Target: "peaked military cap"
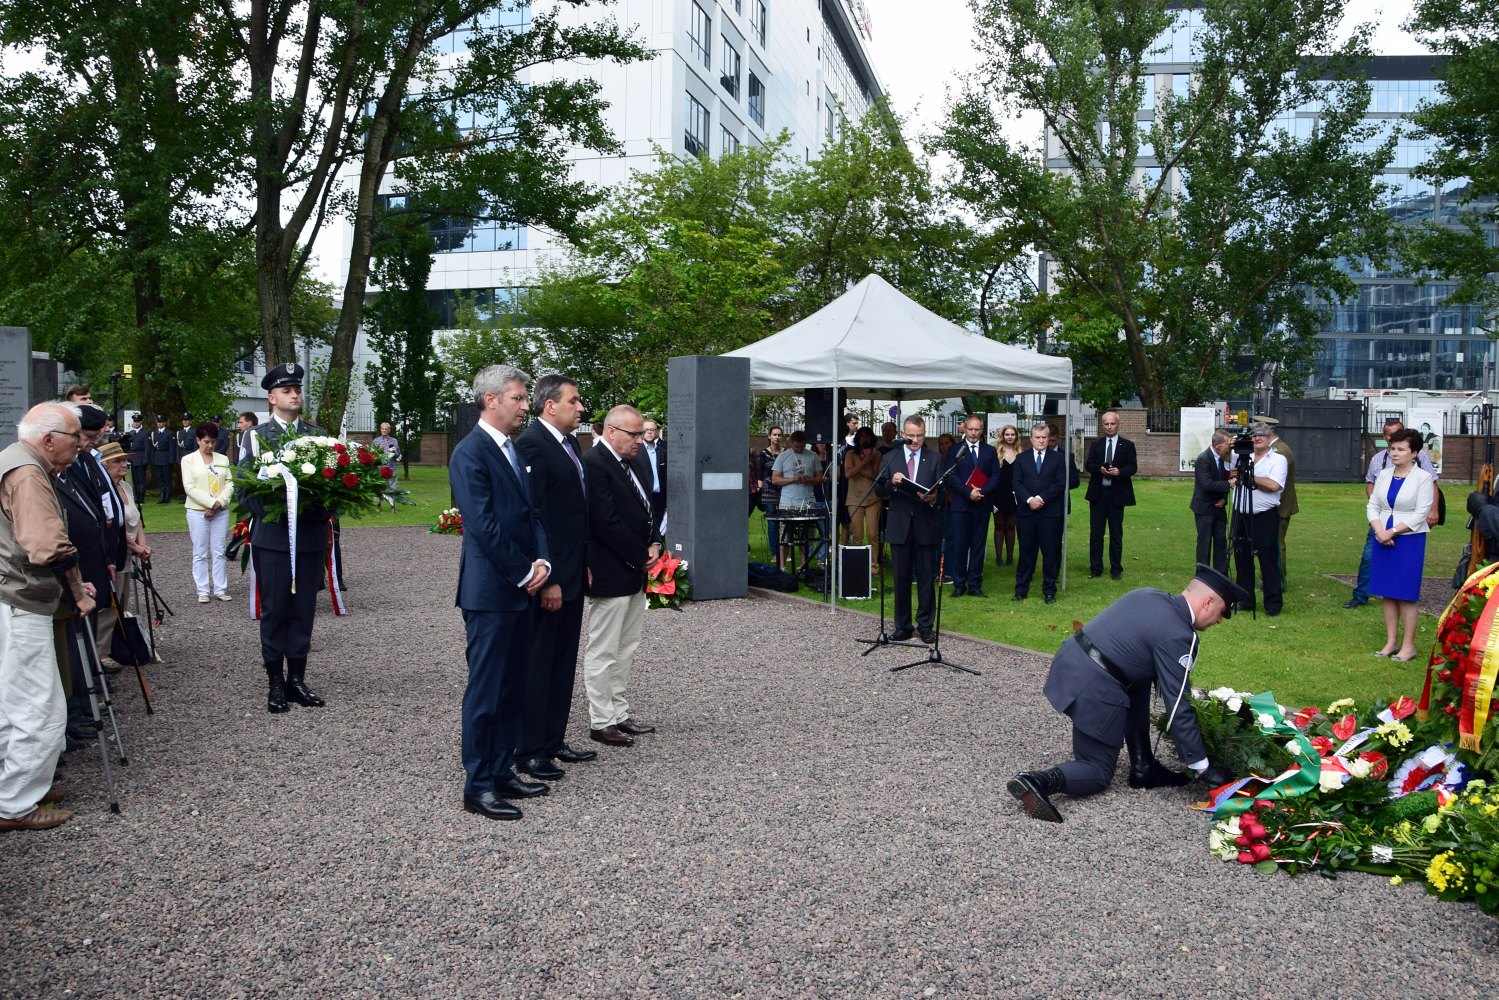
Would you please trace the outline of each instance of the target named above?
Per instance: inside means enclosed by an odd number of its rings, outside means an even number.
[[[262,380],[262,388],[267,391],[286,386],[302,386],[305,371],[296,362],[287,362],[270,369]]]

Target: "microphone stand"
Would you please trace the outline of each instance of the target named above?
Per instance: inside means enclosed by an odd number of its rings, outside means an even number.
[[[949,518],[942,516],[941,520],[942,526],[934,585],[936,589],[936,612],[933,630],[934,636],[926,658],[889,668],[892,673],[926,664],[937,664],[976,676],[981,676],[981,672],[944,659],[940,649],[942,612],[943,606],[941,581],[945,565],[945,545]],[[954,463],[948,467],[931,487],[931,492],[940,495],[950,491],[950,479],[956,467]],[[936,507],[935,502],[931,502],[931,506]]]
[[[892,640],[886,630],[886,609],[885,584],[886,560],[883,556],[884,535],[886,520],[886,509],[882,506],[879,521],[876,543],[881,553],[879,586],[880,596],[879,628],[875,639],[855,639],[857,643],[866,644],[870,646],[859,655],[864,657],[882,647],[895,646],[915,647],[922,644],[913,642]],[[859,500],[858,506],[862,506],[863,502],[882,480],[887,478],[885,473],[881,472]]]

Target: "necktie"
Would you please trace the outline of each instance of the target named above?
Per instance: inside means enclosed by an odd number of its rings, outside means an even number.
[[[971,443],[969,447],[972,462],[976,467],[977,463],[977,443]]]
[[[1044,452],[1040,450],[1035,450],[1035,461],[1036,469],[1038,474],[1042,467]]]
[[[626,474],[626,475],[638,497],[648,512],[650,511],[650,503],[641,486],[636,479],[631,468],[628,460],[621,458],[620,463]]]
[[[564,435],[562,439],[564,448],[575,467],[580,479],[580,482],[586,486],[586,477],[584,471],[577,453],[577,444],[575,439],[570,435]]]
[[[907,478],[914,481],[916,477],[917,466],[918,462],[916,452],[908,452],[908,467]]]
[[[1107,443],[1105,465],[1112,467],[1114,463],[1114,453],[1115,439],[1110,437]]]
[[[523,496],[529,498],[529,493],[523,469],[511,441],[507,437],[502,446],[502,451],[510,464],[520,486]]]

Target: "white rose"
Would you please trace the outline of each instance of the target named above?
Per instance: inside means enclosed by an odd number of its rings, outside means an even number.
[[[1237,713],[1243,705],[1242,699],[1237,696],[1233,696],[1228,698],[1225,704],[1229,712]]]
[[[1274,717],[1268,713],[1259,713],[1256,717],[1256,724],[1263,728],[1274,728],[1276,724]]]
[[[1347,763],[1348,772],[1355,778],[1362,779],[1368,778],[1372,772],[1372,766],[1369,761],[1361,759],[1355,759]]]
[[[1221,701],[1225,701],[1237,693],[1231,688],[1224,686],[1209,691],[1208,695],[1213,698]]]
[[[1300,755],[1301,751],[1299,743],[1295,739],[1286,741],[1285,748],[1287,752],[1294,756]]]
[[[303,475],[314,475],[317,471],[317,467],[309,462],[303,462],[300,468]]]
[[[259,459],[259,463],[262,465],[271,465],[275,460],[275,456],[273,452],[267,451],[260,454]]]
[[[1326,792],[1340,791],[1348,776],[1335,770],[1325,769],[1319,775],[1319,790]]]
[[[280,457],[283,462],[289,462],[294,461],[296,454],[295,449],[291,446],[287,446],[280,452]]]
[[[269,466],[266,471],[270,477],[281,477],[286,471],[285,466],[279,463],[276,463]]]

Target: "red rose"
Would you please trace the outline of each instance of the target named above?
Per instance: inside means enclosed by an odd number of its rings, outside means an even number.
[[[1359,759],[1367,761],[1371,764],[1371,777],[1377,779],[1384,777],[1388,770],[1389,764],[1387,758],[1382,754],[1376,751],[1368,751],[1358,754]]]
[[[359,460],[362,464],[367,465],[372,464],[375,460],[373,455],[366,450],[361,450],[359,454]]]
[[[330,467],[324,467],[321,471],[324,478],[331,479],[337,474],[334,469]]]
[[[336,462],[337,466],[341,468],[346,467],[350,464],[350,459],[346,452],[340,452],[338,454]]]
[[[389,479],[394,475],[394,470],[387,466],[382,466],[379,471],[382,478]]]
[[[1254,840],[1246,833],[1242,833],[1235,838],[1235,844],[1243,848],[1249,848]]]
[[[347,449],[343,443],[339,442],[333,445],[333,450],[341,454],[346,453]]]
[[[1238,862],[1242,864],[1252,864],[1255,860],[1251,851],[1247,850],[1243,850],[1238,853],[1237,858]]]
[[[1456,705],[1449,704],[1442,709],[1450,716],[1456,716],[1459,710]]]
[[[1250,852],[1255,862],[1265,861],[1270,859],[1270,848],[1266,845],[1262,843],[1257,843],[1252,846]]]
[[[1267,834],[1267,829],[1263,825],[1256,823],[1252,823],[1245,827],[1241,827],[1245,832],[1251,841],[1261,841],[1265,839]]]
[[[354,488],[358,486],[360,481],[358,475],[352,472],[344,474],[342,478],[342,484],[347,488]]]

